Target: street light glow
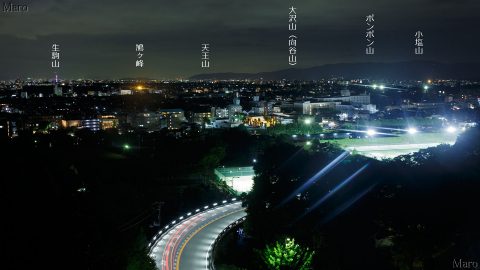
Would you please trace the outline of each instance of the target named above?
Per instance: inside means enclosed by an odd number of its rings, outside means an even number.
[[[454,133],[458,130],[453,126],[450,126],[446,128],[446,131],[449,133]]]
[[[308,125],[312,123],[312,120],[310,118],[306,118],[304,121],[304,123]]]
[[[376,131],[372,129],[368,129],[366,132],[368,136],[374,136],[377,132]]]
[[[130,149],[130,146],[128,144],[124,144],[123,148],[124,146],[124,150],[125,148],[126,150]]]
[[[372,86],[374,90],[375,89],[378,87],[377,84],[373,84]]]
[[[413,127],[409,127],[411,128],[408,128],[407,132],[410,134],[415,134],[419,131],[415,128]]]
[[[380,85],[379,89],[380,87],[380,90],[384,90],[385,86],[384,85]]]
[[[428,90],[429,89],[428,85],[424,85],[423,89],[424,87],[424,90]]]

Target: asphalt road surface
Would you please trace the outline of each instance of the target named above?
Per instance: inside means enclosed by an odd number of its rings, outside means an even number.
[[[171,224],[170,230],[157,241],[150,254],[155,261],[159,270],[208,270],[208,255],[213,243],[220,233],[231,224],[240,219],[246,216],[245,209],[241,207],[241,202],[236,203],[221,206],[202,212],[190,216],[175,224]]]

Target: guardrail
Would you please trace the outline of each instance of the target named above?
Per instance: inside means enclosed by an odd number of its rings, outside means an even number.
[[[194,216],[198,214],[218,207],[227,205],[237,203],[237,198],[232,198],[230,199],[221,201],[221,203],[214,203],[204,206],[205,207],[195,209],[194,211],[188,212],[184,215],[180,216],[172,221],[171,221],[162,229],[157,233],[154,235],[152,239],[148,245],[148,254],[151,254],[153,249],[156,245],[156,244],[161,238],[164,234],[168,233],[171,229],[175,227],[174,225],[181,222],[185,219],[187,219]]]
[[[230,231],[230,230],[246,220],[246,217],[242,217],[229,225],[229,226],[222,230],[222,231],[213,242],[210,246],[208,252],[208,258],[207,256],[208,264],[208,269],[211,270],[215,270],[213,253],[214,255],[214,250],[216,247],[221,238]]]

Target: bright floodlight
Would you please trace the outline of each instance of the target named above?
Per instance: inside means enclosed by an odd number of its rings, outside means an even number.
[[[419,131],[415,128],[413,127],[409,127],[411,128],[408,128],[407,132],[410,134],[414,134],[418,132]]]
[[[446,131],[449,133],[453,133],[457,131],[457,130],[454,126],[450,126],[446,128]]]
[[[258,161],[255,159],[253,159],[253,163],[256,163]]]
[[[376,133],[376,131],[372,129],[369,129],[366,131],[367,135],[372,136],[374,136]]]
[[[312,123],[312,120],[310,118],[306,118],[304,121],[304,123],[308,125]]]
[[[372,86],[374,90],[375,89],[378,87],[377,84],[373,84]]]
[[[424,88],[424,90],[428,90],[429,89],[428,85],[426,85],[422,88]]]
[[[307,146],[310,146],[311,144],[310,140],[309,142],[308,140],[306,143]]]
[[[384,90],[385,86],[383,85],[381,85],[379,86],[380,90]]]
[[[127,144],[126,144],[122,147],[125,147],[123,148],[127,150],[130,149],[130,146]]]

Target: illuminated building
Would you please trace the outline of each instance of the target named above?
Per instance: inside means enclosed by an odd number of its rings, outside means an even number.
[[[62,119],[64,120],[61,120],[60,124],[62,128],[77,128],[81,127],[81,120],[68,120]]]
[[[101,124],[100,119],[85,119],[87,120],[82,120],[82,128],[85,128],[94,131],[99,131],[100,129]]]
[[[275,117],[261,116],[247,116],[244,122],[248,125],[252,127],[257,127],[255,128],[262,127],[270,127],[275,125],[276,123],[277,125],[277,121]]]
[[[122,89],[121,91],[120,89],[120,95],[133,95],[133,91],[131,90],[126,89]]]
[[[255,174],[252,166],[248,167],[224,167],[218,168],[214,170],[215,175],[222,181],[223,181],[230,187],[237,192],[241,193],[244,192],[248,192],[252,189],[253,185],[253,178]]]
[[[184,111],[181,109],[163,109],[165,110],[160,110],[160,113],[162,117],[165,122],[167,128],[170,129],[178,129],[181,127],[181,123],[185,121]]]
[[[212,118],[212,114],[209,110],[208,112],[194,112],[192,116],[192,122],[195,123],[200,124],[200,125],[204,124],[206,120],[210,121]]]
[[[100,116],[100,128],[103,130],[115,128],[119,127],[118,126],[119,122],[118,118],[112,115],[104,115]]]
[[[213,117],[218,118],[228,118],[228,109],[224,108],[214,107],[212,107],[211,112]]]

